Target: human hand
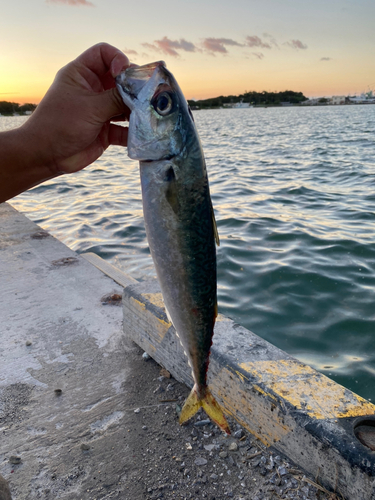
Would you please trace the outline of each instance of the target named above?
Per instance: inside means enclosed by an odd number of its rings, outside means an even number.
[[[64,67],[58,72],[52,85],[32,115],[22,127],[30,146],[29,153],[34,155],[34,163],[42,164],[51,171],[51,177],[64,173],[72,173],[82,169],[96,160],[111,144],[126,146],[128,129],[109,121],[128,118],[129,111],[124,104],[115,86],[115,77],[124,69],[129,66],[129,60],[121,51],[106,43],[100,43],[90,48]]]

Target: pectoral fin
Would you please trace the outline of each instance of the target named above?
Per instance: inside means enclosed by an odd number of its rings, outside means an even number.
[[[212,200],[211,202],[211,213],[213,225],[214,235],[217,247],[218,246],[220,246],[219,234],[218,233],[216,221],[212,204]]]
[[[164,304],[166,315],[169,322],[170,322],[174,327],[173,322],[167,308],[166,308],[165,304]]]
[[[167,184],[166,193],[165,191],[166,198],[171,207],[173,211],[177,214],[179,209],[178,193],[176,179],[174,170],[172,166],[169,166],[165,173],[165,181]]]

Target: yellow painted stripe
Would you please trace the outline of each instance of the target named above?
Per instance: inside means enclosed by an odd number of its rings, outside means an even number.
[[[225,367],[214,377],[211,377],[209,381],[210,386],[217,397],[222,400],[224,409],[246,428],[266,445],[269,446],[278,441],[293,430],[290,424],[282,416],[270,410],[271,407],[276,408],[274,401],[275,397],[271,395],[271,401],[267,398],[260,398],[258,393],[263,391],[258,387],[254,387],[256,391],[251,391],[245,381],[247,379],[239,372],[233,373],[232,369]],[[241,379],[239,383],[237,376]]]
[[[152,325],[158,335],[159,343],[163,340],[171,325],[171,323],[165,321],[159,318],[150,312],[148,313],[146,310],[146,305],[142,301],[138,300],[133,297],[129,297],[134,307],[140,312],[142,316],[146,313],[148,317],[147,321]],[[161,293],[156,293],[154,294],[141,294],[145,299],[157,306],[160,307],[160,301]]]
[[[271,360],[265,361],[242,363],[240,367],[260,381],[275,394],[287,401],[297,408],[303,410],[310,416],[317,419],[334,419],[375,414],[375,406],[371,403],[357,395],[310,367],[295,360]],[[265,395],[273,397],[265,391]]]
[[[231,320],[220,313],[219,313],[216,318],[216,322],[223,321],[225,321],[230,322]]]
[[[141,311],[146,309],[146,307],[144,303],[138,300],[133,297],[130,297],[131,303],[132,301],[134,306],[135,305],[138,310],[142,310]]]
[[[157,307],[163,309],[161,310],[165,311],[165,307],[163,299],[162,293],[158,292],[160,293],[146,293],[142,294],[142,298],[143,297],[151,303]],[[161,339],[162,340],[170,327],[172,326],[172,323],[168,321],[165,321],[160,318],[156,317],[157,320],[160,325],[159,334],[162,334]]]
[[[161,309],[165,310],[165,307],[163,299],[162,293],[158,292],[160,293],[143,293],[142,296],[143,297],[151,303],[157,307],[161,308]]]

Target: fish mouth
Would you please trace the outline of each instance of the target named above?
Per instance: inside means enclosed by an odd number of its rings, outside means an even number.
[[[134,100],[139,99],[145,86],[149,87],[154,82],[152,82],[156,77],[158,67],[163,72],[167,72],[165,61],[158,61],[141,66],[132,66],[128,68],[116,77],[116,86],[125,104],[132,110],[135,108]]]

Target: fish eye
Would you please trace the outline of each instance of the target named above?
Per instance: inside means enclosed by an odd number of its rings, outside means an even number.
[[[157,96],[153,104],[154,108],[158,114],[162,115],[160,116],[165,116],[170,113],[173,108],[173,100],[172,95],[168,92],[164,91]]]

